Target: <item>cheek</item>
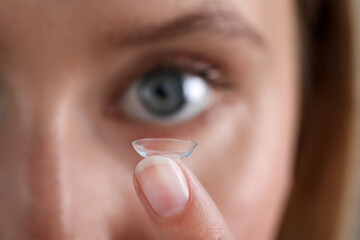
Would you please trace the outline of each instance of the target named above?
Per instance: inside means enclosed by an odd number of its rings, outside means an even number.
[[[125,136],[124,137],[118,136],[113,145],[107,145],[107,139],[104,139],[105,135],[102,135],[95,131],[90,131],[87,127],[86,121],[82,121],[82,128],[72,132],[71,137],[67,140],[66,148],[62,149],[65,154],[63,158],[67,160],[63,162],[63,178],[62,187],[66,194],[66,200],[64,204],[64,216],[71,224],[71,228],[75,236],[80,236],[90,239],[95,236],[100,239],[148,239],[153,233],[145,215],[145,211],[138,200],[133,187],[133,170],[140,157],[133,157],[128,154],[134,152]],[[98,121],[91,118],[91,123]]]
[[[293,150],[295,130],[296,106],[296,94],[291,95],[287,93],[290,89],[275,86],[267,87],[264,83],[264,87],[259,87],[248,107],[238,101],[223,107],[216,115],[217,119],[199,139],[200,145],[188,162],[217,204],[235,235],[240,238],[251,239],[267,239],[273,235],[279,220],[287,195],[288,189],[291,184],[291,169],[293,161]]]

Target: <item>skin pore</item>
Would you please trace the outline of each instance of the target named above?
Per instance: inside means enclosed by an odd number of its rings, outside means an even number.
[[[155,228],[135,193],[133,182],[134,168],[141,159],[131,147],[131,140],[147,137],[164,137],[190,139],[200,144],[185,164],[200,181],[220,211],[233,235],[238,239],[272,239],[276,232],[291,183],[293,151],[295,145],[299,97],[298,50],[295,2],[288,0],[225,1],[197,0],[176,1],[166,0],[138,1],[123,0],[91,1],[1,0],[0,6],[0,239],[156,239]],[[212,98],[204,109],[184,120],[173,122],[161,119],[148,121],[133,108],[136,119],[122,108],[128,88],[148,71],[172,61],[174,67],[197,75],[205,69],[212,77],[203,80],[212,88]]]

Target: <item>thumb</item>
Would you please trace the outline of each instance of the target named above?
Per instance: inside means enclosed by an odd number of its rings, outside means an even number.
[[[177,162],[169,158],[161,156],[152,156],[146,158],[139,163],[135,169],[134,178],[135,188],[140,199],[147,211],[155,228],[159,238],[164,240],[203,239],[221,239],[223,240],[234,239],[217,208],[210,197],[193,174],[180,162]]]

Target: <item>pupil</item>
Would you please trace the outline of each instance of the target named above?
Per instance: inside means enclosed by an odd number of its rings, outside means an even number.
[[[159,97],[160,98],[164,100],[166,100],[166,98],[167,98],[169,94],[167,92],[165,88],[162,87],[164,86],[159,86],[155,91],[156,93]]]
[[[186,102],[183,89],[183,74],[181,73],[169,71],[161,71],[157,70],[148,73],[141,79],[138,91],[139,96],[140,100],[147,110],[154,115],[161,117],[168,117],[174,114],[183,107]]]

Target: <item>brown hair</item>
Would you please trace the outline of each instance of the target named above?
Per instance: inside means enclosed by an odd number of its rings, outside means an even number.
[[[278,238],[285,240],[319,240],[346,239],[346,225],[350,226],[349,222],[345,221],[344,204],[349,202],[351,191],[349,187],[349,175],[355,159],[351,152],[351,144],[354,132],[355,89],[354,62],[354,33],[350,1],[340,0],[298,0],[298,5],[300,30],[302,38],[303,86],[302,115],[296,166],[294,170],[294,183]]]

